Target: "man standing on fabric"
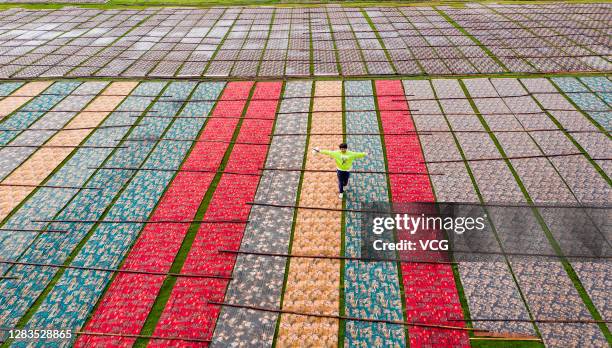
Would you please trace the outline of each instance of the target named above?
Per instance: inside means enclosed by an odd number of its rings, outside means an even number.
[[[313,150],[316,153],[320,153],[331,157],[335,160],[337,168],[337,172],[339,192],[339,198],[343,198],[344,189],[348,186],[349,179],[353,161],[359,158],[363,158],[368,155],[363,152],[356,152],[348,151],[348,147],[346,143],[342,143],[339,145],[340,151],[322,150],[315,147]]]

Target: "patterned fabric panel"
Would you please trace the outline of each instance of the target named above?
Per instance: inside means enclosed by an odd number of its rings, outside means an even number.
[[[68,269],[62,276],[28,323],[29,327],[53,327],[80,328],[112,274],[86,270]],[[102,218],[105,221],[131,221],[146,220],[155,206],[165,187],[175,174],[171,171],[138,171],[123,189],[111,207]],[[73,259],[72,266],[116,268],[126,250],[130,246],[142,227],[141,223],[102,223],[89,232],[83,245]],[[158,142],[143,164],[141,168],[177,169],[190,147],[190,143],[173,144],[168,142]],[[172,100],[163,104],[163,109],[168,108],[171,115],[179,112],[184,104],[181,100],[187,99],[195,87],[196,83],[188,82],[174,82],[165,92],[172,91],[172,95],[166,94],[157,102]],[[199,131],[204,121],[203,119],[176,119],[162,135],[174,133],[168,137],[179,137],[193,138]],[[60,341],[62,345],[69,344],[66,340]],[[74,299],[66,302],[66,298]],[[40,346],[46,342],[38,342]]]
[[[306,135],[282,136],[282,134],[299,133],[306,133],[312,83],[304,80],[304,82],[287,82],[274,129],[274,135],[266,163],[266,168],[296,169],[301,168],[305,149]],[[279,308],[287,258],[251,255],[238,255],[233,273],[234,278],[230,283],[226,296],[226,302],[245,304],[269,308]],[[278,316],[274,313],[225,307],[221,311],[211,345],[221,347],[236,345],[256,347],[271,346]],[[253,206],[249,218],[250,222],[246,229],[241,245],[241,250],[276,253],[287,253],[295,209],[258,206]],[[254,201],[284,205],[294,205],[296,201],[300,172],[264,171]]]
[[[609,105],[608,105],[596,94],[590,90],[576,78],[568,77],[564,77],[562,78],[552,78],[551,80],[584,112],[591,117],[606,130],[611,131],[612,129],[612,112]]]
[[[139,334],[165,277],[156,275],[120,273],[115,278],[87,326],[86,331],[131,334]],[[137,241],[124,262],[124,269],[155,272],[168,272],[190,224],[157,223],[146,225]],[[215,174],[193,171],[185,172],[179,171],[170,184],[149,220],[192,220]],[[221,148],[215,152],[205,140],[210,140],[210,134],[220,131],[213,126],[207,126],[180,169],[187,168],[191,170],[206,170],[205,166],[220,163],[227,146],[221,143],[214,144]],[[202,117],[208,115],[225,83],[201,83],[196,88],[191,97],[179,115],[185,117]],[[132,344],[136,339],[121,337],[82,335],[76,346]],[[195,139],[194,131],[176,135],[179,139]],[[209,161],[203,161],[203,156],[211,156]],[[170,143],[176,142],[171,140],[161,140]],[[195,126],[204,121],[198,121]],[[166,134],[165,138],[172,139]],[[160,147],[160,151],[167,150]]]
[[[4,83],[0,83],[0,97],[4,97],[9,95],[14,91],[23,85],[23,83],[21,82],[8,82]]]
[[[346,316],[381,319],[399,321],[406,320],[403,316],[397,262],[362,261],[345,261],[344,272],[345,300]],[[350,347],[383,346],[405,347],[406,343],[404,326],[392,324],[346,321],[345,344]],[[355,210],[364,209],[363,202],[388,203],[386,174],[354,173],[350,179],[345,208]],[[354,171],[366,171],[385,172],[384,156],[380,136],[347,135],[346,140],[351,150],[368,153],[367,157],[356,161],[353,167]],[[372,85],[370,81],[345,81],[345,110],[371,110],[375,109]],[[346,220],[345,249],[345,256],[354,257],[361,257],[361,222],[361,213],[348,212],[344,215]],[[376,112],[368,111],[346,112],[346,133],[380,133]]]
[[[87,205],[83,198],[89,196],[92,201],[97,198],[101,199],[105,196],[98,190],[88,189],[78,192],[72,189],[40,188],[21,206],[2,227],[6,229],[27,229],[42,230],[48,227],[51,230],[70,230],[70,224],[65,224],[61,227],[39,221],[53,219],[67,209]],[[18,282],[0,284],[2,291],[8,296],[0,298],[0,322],[2,326],[12,327],[25,312],[43,290],[57,270],[52,268],[21,266],[14,266],[10,273],[20,278]],[[58,244],[69,237],[63,233],[44,233],[37,237],[34,233],[9,232],[0,232],[4,239],[1,244],[4,257],[27,262],[65,262]],[[53,174],[46,184],[59,186],[94,187],[91,183],[96,167],[102,165],[105,159],[115,152],[109,148],[79,148],[68,161]],[[85,143],[92,146],[113,146],[126,135],[137,119],[133,115],[140,115],[154,99],[150,97],[136,97],[130,96],[101,125],[106,126],[121,125],[125,127],[100,128],[95,130]],[[166,83],[145,83],[139,85],[132,93],[138,95],[158,94]],[[75,219],[69,215],[62,215],[67,219]],[[49,253],[48,250],[55,250],[57,253]],[[4,271],[7,265],[0,265]],[[83,224],[82,228],[88,225]]]
[[[450,265],[407,262],[402,262],[401,267],[406,304],[407,321],[462,327],[463,314],[457,291],[453,272]],[[375,81],[376,90],[387,155],[388,171],[395,172],[427,173],[420,144],[416,134],[408,103],[404,98],[398,97],[405,94],[401,81]],[[392,203],[425,202],[434,202],[434,196],[428,176],[415,174],[389,174],[391,187]],[[467,332],[460,330],[448,330],[419,327],[409,327],[410,347],[419,346],[444,345],[459,347],[469,346]],[[408,233],[398,233],[399,240],[408,240],[413,237]],[[390,136],[396,133],[406,133],[406,136]],[[405,256],[406,252],[399,251],[400,258]]]

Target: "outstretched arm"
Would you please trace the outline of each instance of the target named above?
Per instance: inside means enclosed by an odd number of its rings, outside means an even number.
[[[355,152],[354,154],[354,158],[363,158],[367,156],[367,153],[363,152]]]
[[[320,150],[319,148],[315,147],[313,148],[313,152],[318,153],[319,153],[330,156],[332,153],[332,151],[328,150]]]

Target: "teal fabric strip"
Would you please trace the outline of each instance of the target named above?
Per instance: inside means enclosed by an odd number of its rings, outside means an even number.
[[[16,90],[23,85],[23,82],[9,82],[5,83],[1,83],[0,86],[0,98],[8,96]]]
[[[344,271],[345,310],[347,316],[392,320],[403,320],[400,286],[396,262],[362,261],[346,261]],[[400,325],[351,321],[346,321],[345,346],[356,347],[383,346],[404,347],[406,340],[404,327]],[[349,189],[346,195],[346,209],[362,209],[362,202],[373,202],[388,203],[386,174],[354,173],[350,179]],[[385,160],[380,136],[355,136],[348,135],[346,140],[350,149],[354,151],[367,152],[367,157],[354,163],[353,171],[385,171]],[[371,110],[375,108],[371,81],[345,81],[345,110]],[[380,133],[376,112],[370,111],[346,112],[346,133]],[[351,257],[361,257],[361,213],[346,212],[345,255]]]
[[[609,78],[601,76],[590,76],[588,77],[579,77],[580,81],[584,84],[593,92],[599,96],[608,106],[612,106],[612,82]]]
[[[612,130],[612,112],[610,112],[610,107],[600,99],[597,95],[593,93],[577,79],[572,77],[564,77],[560,78],[552,78],[551,80],[581,109],[590,116],[605,129],[609,131]]]

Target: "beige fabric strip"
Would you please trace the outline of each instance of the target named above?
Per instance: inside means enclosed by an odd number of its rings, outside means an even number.
[[[311,313],[338,315],[339,308],[340,274],[340,260],[292,258],[289,265],[287,283],[283,301],[283,309]],[[298,210],[292,245],[291,253],[316,255],[339,256],[341,248],[341,211],[305,210]],[[339,322],[335,319],[310,317],[297,315],[282,314],[277,341],[277,347],[337,347]],[[316,83],[314,104],[310,132],[315,133],[326,133],[337,134],[343,131],[342,108],[342,83],[338,81],[322,81]],[[338,198],[335,172],[305,172],[298,205],[342,209],[342,200]],[[335,149],[342,140],[342,136],[322,136],[316,135],[310,137],[309,148],[305,169],[335,170],[335,162],[329,157],[319,154],[313,154],[310,150],[314,147],[325,149]]]

